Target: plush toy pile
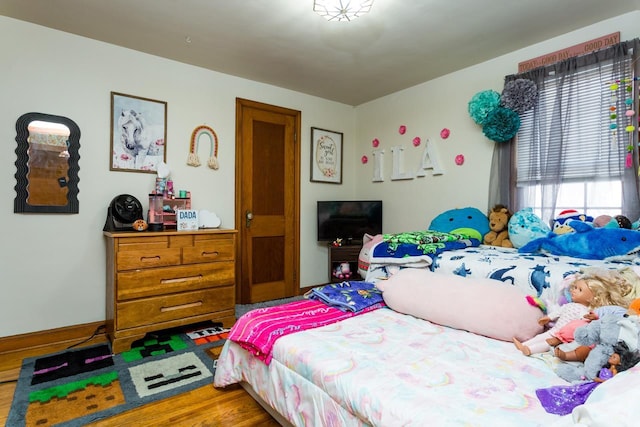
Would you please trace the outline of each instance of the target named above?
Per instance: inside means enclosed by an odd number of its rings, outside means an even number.
[[[531,208],[525,208],[512,214],[506,206],[497,204],[486,215],[477,209],[470,207],[445,211],[433,219],[428,229],[450,233],[461,233],[480,240],[485,245],[508,248],[517,248],[520,253],[546,252],[555,255],[562,255],[587,259],[610,260],[636,258],[640,252],[640,220],[633,223],[627,218],[621,215],[612,216],[602,215],[595,218],[575,210],[564,210],[555,218],[551,227],[535,214]]]

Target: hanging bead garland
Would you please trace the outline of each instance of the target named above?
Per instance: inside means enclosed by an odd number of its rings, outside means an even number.
[[[611,144],[617,144],[618,130],[617,122],[618,116],[617,106],[618,100],[617,92],[621,87],[621,84],[624,89],[625,103],[625,116],[628,122],[624,129],[628,135],[628,142],[626,146],[625,167],[629,168],[633,167],[633,159],[632,155],[634,147],[634,143],[633,138],[636,127],[634,124],[636,113],[634,109],[633,82],[638,78],[626,78],[616,81],[610,84],[611,96],[609,111],[609,117],[611,121],[609,127],[611,131]]]
[[[611,104],[609,108],[609,117],[611,121],[610,127],[611,133],[611,140],[612,144],[616,144],[617,140],[617,125],[616,121],[617,117],[617,98],[616,94],[619,87],[619,84],[616,82],[610,85],[611,94],[611,98],[610,100]]]

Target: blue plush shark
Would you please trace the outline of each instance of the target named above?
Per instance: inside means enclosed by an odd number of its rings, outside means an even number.
[[[631,258],[640,252],[640,231],[625,229],[595,228],[590,224],[579,221],[572,221],[571,225],[575,232],[558,235],[551,233],[546,237],[534,239],[517,250],[522,253],[534,253],[542,250],[557,255],[564,255],[578,258],[589,259]]]

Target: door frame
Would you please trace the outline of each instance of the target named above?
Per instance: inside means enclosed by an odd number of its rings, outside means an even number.
[[[243,295],[243,284],[245,273],[241,270],[245,263],[243,257],[243,244],[246,238],[246,232],[244,227],[245,221],[241,196],[242,189],[241,184],[244,170],[243,151],[243,109],[248,108],[262,110],[273,113],[294,116],[294,198],[294,234],[293,238],[294,270],[289,273],[293,275],[292,286],[292,295],[300,295],[300,197],[301,175],[300,165],[301,151],[300,141],[301,121],[301,115],[300,111],[236,97],[235,175],[235,222],[238,235],[236,250],[236,303],[242,304],[248,301],[249,295]]]

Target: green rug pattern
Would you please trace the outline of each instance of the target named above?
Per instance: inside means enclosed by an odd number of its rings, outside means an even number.
[[[24,359],[7,422],[7,426],[63,426],[72,427],[79,426],[135,408],[156,400],[167,398],[212,383],[216,359],[229,331],[211,326],[195,330],[160,333],[133,344],[131,350],[117,355],[111,355],[109,346],[105,344],[71,350],[44,357]]]

